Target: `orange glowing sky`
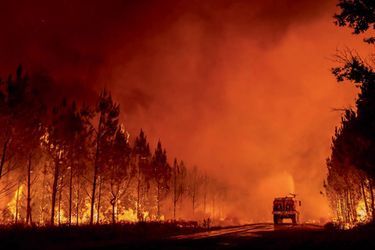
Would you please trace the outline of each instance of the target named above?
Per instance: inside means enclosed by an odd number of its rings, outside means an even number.
[[[303,202],[304,219],[316,219],[329,217],[328,203],[320,193],[326,173],[325,159],[329,156],[330,142],[335,126],[339,124],[341,114],[331,109],[352,106],[357,91],[349,84],[337,84],[329,69],[337,64],[333,60],[336,49],[355,48],[362,54],[368,53],[360,38],[352,36],[349,30],[335,27],[332,17],[336,9],[334,0],[283,1],[226,1],[182,1],[141,1],[134,3],[116,1],[48,4],[44,0],[18,6],[9,2],[5,8],[7,15],[0,17],[1,29],[6,36],[0,42],[0,57],[1,75],[11,71],[21,62],[30,70],[47,71],[70,94],[79,98],[106,86],[121,104],[123,121],[134,137],[142,126],[153,145],[160,138],[167,149],[170,157],[175,156],[191,165],[195,164],[229,184],[233,191],[229,210],[247,220],[270,220],[270,212],[273,196],[296,192]]]

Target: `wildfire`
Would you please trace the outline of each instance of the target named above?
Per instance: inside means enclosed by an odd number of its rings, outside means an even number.
[[[0,208],[1,214],[0,223],[24,223],[28,225],[44,225],[57,226],[64,225],[105,224],[123,222],[158,222],[175,218],[177,214],[182,219],[196,218],[196,214],[206,213],[206,203],[212,200],[217,209],[212,209],[213,213],[221,216],[220,203],[224,203],[228,188],[226,184],[193,166],[189,167],[181,159],[168,162],[167,151],[160,141],[153,148],[143,130],[131,141],[129,133],[121,122],[120,109],[108,91],[104,90],[94,98],[98,101],[87,106],[68,98],[59,103],[50,103],[41,96],[28,95],[35,89],[31,84],[18,84],[18,80],[25,83],[29,80],[18,67],[16,82],[10,77],[0,91],[4,96],[4,107],[1,111],[0,118],[6,121],[13,112],[12,93],[3,90],[19,87],[19,92],[26,94],[19,96],[18,116],[11,116],[11,122],[4,123],[0,172],[0,177],[7,175],[0,183],[1,204],[6,206]],[[43,102],[30,102],[28,98],[37,99]],[[46,112],[39,112],[43,106]],[[199,205],[204,198],[204,206]],[[22,170],[14,170],[20,166]]]
[[[362,199],[358,204],[356,210],[357,217],[357,221],[361,223],[368,221],[369,218],[366,210],[365,202]]]
[[[65,210],[59,209],[58,208],[56,215],[58,222],[63,224],[68,222],[68,219],[64,211]]]
[[[121,206],[120,201],[119,201],[117,206],[116,207],[117,221],[120,222],[138,222],[139,220],[138,216],[137,215],[137,211],[131,208],[125,209]],[[141,217],[145,220],[150,219],[150,213],[147,211],[142,211],[141,213]],[[164,221],[164,217],[163,214],[159,220]],[[117,212],[120,210],[122,212]]]
[[[88,223],[90,219],[90,207],[91,205],[90,200],[91,199],[87,198],[86,197],[85,204],[82,214],[82,218],[81,216],[80,221],[82,223]],[[96,213],[95,212],[94,217],[96,217]]]
[[[14,220],[15,221],[17,221],[19,214],[19,204],[21,196],[23,192],[24,185],[19,185],[17,189],[9,203],[7,205],[8,208],[11,213]]]
[[[138,221],[136,210],[135,212],[134,210],[130,208],[126,210],[125,210],[120,214],[118,214],[118,219],[119,221],[136,222]]]

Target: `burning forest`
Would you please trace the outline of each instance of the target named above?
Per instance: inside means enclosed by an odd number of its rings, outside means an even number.
[[[145,221],[200,220],[209,218],[213,221],[223,220],[224,213],[221,209],[226,196],[226,186],[194,167],[188,167],[183,161],[168,158],[166,150],[159,141],[155,147],[150,146],[145,133],[142,129],[137,137],[132,138],[119,118],[120,106],[113,100],[109,91],[103,90],[96,98],[96,104],[91,106],[64,99],[51,108],[45,101],[38,84],[23,73],[20,65],[15,76],[1,82],[1,120],[2,128],[1,140],[2,150],[0,166],[1,224],[62,225],[101,224]]]
[[[264,248],[268,249],[343,248],[374,249],[375,215],[375,0],[200,0],[75,1],[1,1],[0,29],[2,36],[0,40],[0,243],[0,248],[8,244],[14,249],[72,249],[237,249]]]
[[[375,65],[373,50],[368,58],[361,57],[357,52],[347,49],[336,56],[340,66],[331,69],[338,82],[346,81],[352,83],[359,89],[354,108],[345,108],[341,121],[341,125],[336,128],[332,139],[331,154],[327,161],[328,175],[324,186],[333,211],[333,218],[342,228],[351,228],[357,225],[369,223],[375,220],[374,171],[374,148],[375,144],[374,134],[375,108],[375,90],[374,86],[375,78],[374,63]],[[338,5],[341,11],[335,15],[336,24],[340,26],[348,26],[353,29],[353,35],[365,34],[363,41],[371,46],[375,43],[375,38],[371,35],[375,28],[374,19],[374,3],[366,1],[340,1]]]

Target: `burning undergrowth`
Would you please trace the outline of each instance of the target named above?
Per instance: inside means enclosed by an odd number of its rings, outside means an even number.
[[[111,223],[164,221],[177,220],[203,220],[222,224],[226,217],[225,203],[229,189],[218,180],[194,167],[188,167],[183,161],[168,159],[166,150],[159,141],[153,150],[143,130],[134,139],[120,120],[120,106],[113,101],[110,92],[104,90],[96,98],[96,103],[89,105],[75,102],[62,96],[54,98],[63,100],[50,103],[45,97],[49,95],[43,92],[42,84],[37,83],[43,79],[28,79],[19,67],[15,78],[10,77],[5,81],[1,81],[0,104],[1,133],[0,190],[0,221],[4,224],[57,225],[107,224]]]

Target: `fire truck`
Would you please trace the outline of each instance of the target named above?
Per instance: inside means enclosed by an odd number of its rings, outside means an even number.
[[[274,223],[275,225],[283,223],[283,219],[291,219],[291,220],[293,224],[298,224],[299,222],[300,210],[301,205],[301,201],[296,200],[296,195],[294,194],[289,194],[288,196],[275,198],[273,202],[273,213],[272,211]]]

